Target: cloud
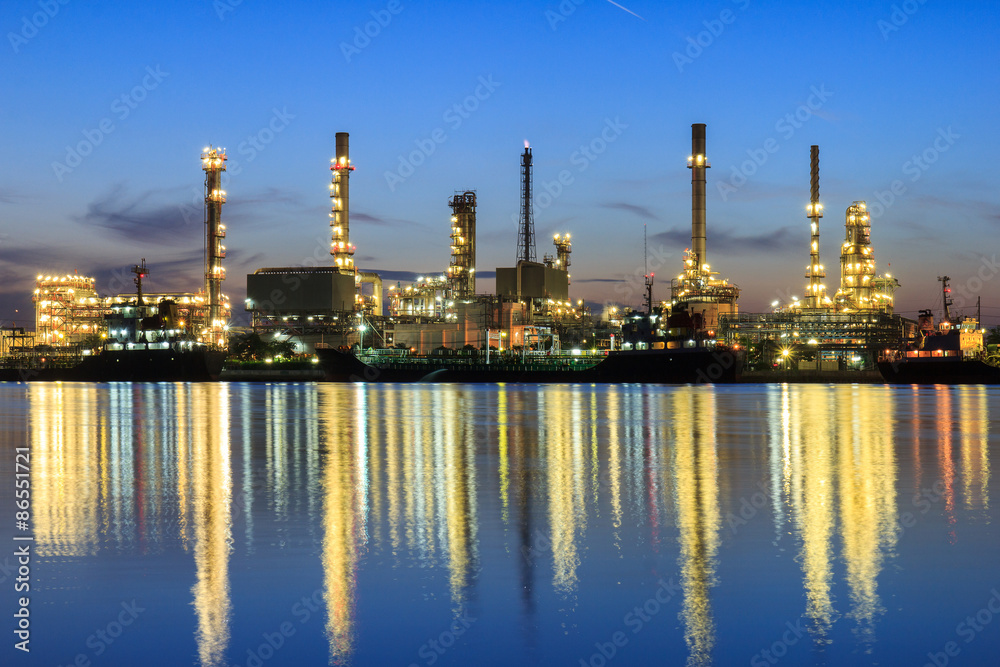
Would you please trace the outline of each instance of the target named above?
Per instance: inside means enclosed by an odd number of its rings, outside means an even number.
[[[268,187],[261,191],[254,193],[249,193],[243,196],[235,196],[230,199],[227,195],[227,202],[225,205],[224,210],[238,209],[247,206],[258,206],[262,204],[284,204],[292,206],[300,206],[303,201],[303,197],[287,190],[273,187]]]
[[[786,226],[774,230],[750,235],[739,235],[730,230],[717,228],[709,230],[706,247],[709,256],[714,252],[739,253],[744,251],[768,253],[791,250],[798,248],[808,248],[808,237],[803,236],[801,229]],[[649,241],[676,247],[690,248],[691,236],[690,228],[668,230],[651,236]]]
[[[582,283],[617,283],[622,282],[622,278],[590,278],[588,279],[573,279],[573,284]]]
[[[186,216],[181,206],[151,203],[157,193],[151,191],[129,198],[123,185],[117,185],[109,192],[87,205],[87,212],[75,220],[83,225],[98,228],[120,238],[145,245],[188,246],[195,244],[201,245],[201,227],[193,224],[190,215]]]
[[[356,210],[350,210],[350,221],[359,221],[380,226],[417,226],[427,228],[426,224],[403,219],[379,216]]]
[[[630,212],[643,219],[650,220],[659,220],[659,217],[646,207],[623,202],[610,202],[599,205],[605,208],[615,209]]]
[[[67,257],[64,250],[48,246],[38,246],[28,247],[3,244],[0,248],[0,263],[10,263],[18,267],[29,267],[25,270],[25,275],[30,272],[34,276],[33,270],[50,271],[64,270],[71,262]]]
[[[20,194],[8,189],[0,189],[0,203],[7,204],[18,204],[26,202],[32,198],[27,195]]]

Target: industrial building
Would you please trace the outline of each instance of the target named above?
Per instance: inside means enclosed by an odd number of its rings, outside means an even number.
[[[107,306],[95,291],[95,278],[72,274],[57,276],[38,274],[32,299],[35,306],[35,331],[37,344],[60,346],[80,344],[89,337],[100,334]]]
[[[726,314],[720,321],[719,330],[726,343],[747,348],[749,366],[754,369],[819,370],[872,369],[880,351],[894,347],[916,331],[916,322],[893,314],[894,292],[900,283],[889,274],[877,275],[874,249],[871,243],[870,214],[864,201],[854,201],[845,212],[845,240],[841,245],[840,286],[831,300],[822,281],[826,274],[820,259],[819,222],[823,215],[823,206],[819,200],[819,146],[813,145],[810,150],[810,202],[805,209],[810,223],[810,260],[805,275],[808,280],[802,301],[793,296],[789,303],[774,302],[772,312]]]
[[[706,154],[706,124],[692,124],[692,151],[687,160],[687,167],[691,169],[692,197],[692,247],[685,250],[682,272],[671,281],[671,308],[683,302],[695,319],[696,327],[712,330],[717,329],[721,317],[737,315],[740,287],[718,277],[718,272],[713,272],[707,258],[706,185],[707,170],[711,165]],[[647,281],[651,281],[652,276],[647,276]]]
[[[225,171],[226,154],[223,150],[206,147],[201,155],[202,168],[205,172],[205,220],[206,224],[204,288],[202,292],[164,292],[142,294],[143,302],[153,313],[161,302],[172,302],[172,311],[176,311],[179,326],[201,341],[216,347],[227,346],[226,334],[231,313],[230,304],[221,287],[226,274],[222,263],[227,253],[223,241],[226,235],[226,227],[222,220],[222,206],[226,200],[226,193],[221,188],[221,173]],[[111,295],[98,295],[94,278],[75,274],[59,275],[38,274],[32,300],[35,307],[35,338],[31,346],[53,347],[65,354],[72,354],[83,347],[93,347],[108,335],[106,316],[136,301],[136,294],[131,292]],[[24,349],[23,337],[12,337],[9,345]],[[144,276],[148,273],[143,259],[142,270]]]
[[[381,277],[375,273],[358,271],[354,261],[356,247],[350,240],[350,177],[356,168],[350,157],[349,133],[337,132],[335,139],[335,155],[330,164],[332,174],[329,190],[331,205],[329,216],[331,266],[263,267],[247,275],[247,294],[245,309],[250,313],[252,330],[256,333],[293,341],[300,352],[310,351],[317,343],[341,345],[358,342],[368,327],[380,332],[383,318],[383,289]]]
[[[451,348],[518,347],[549,335],[538,330],[579,321],[581,310],[569,301],[569,267],[572,248],[569,234],[554,236],[555,255],[536,263],[531,191],[531,149],[527,145],[522,156],[521,223],[519,227],[517,267],[497,269],[497,295],[476,294],[476,242],[477,192],[472,189],[457,190],[447,203],[450,209],[448,234],[451,257],[445,272],[425,274],[408,284],[389,285],[385,295],[379,274],[359,271],[354,263],[355,246],[350,241],[349,179],[355,168],[349,157],[348,133],[337,133],[330,189],[331,265],[322,267],[288,267],[262,268],[247,276],[246,310],[250,311],[253,331],[271,337],[292,340],[299,351],[308,351],[318,344],[408,347],[423,353],[442,347]]]
[[[535,235],[532,193],[533,189],[533,155],[530,144],[526,143],[521,159],[521,198],[519,227],[515,267],[496,269],[496,295],[525,303],[524,316],[526,324],[535,322],[553,324],[560,319],[561,311],[572,311],[572,304],[569,300],[569,258],[571,251],[570,237],[557,234],[554,238],[556,258],[545,256],[542,263],[536,262]]]

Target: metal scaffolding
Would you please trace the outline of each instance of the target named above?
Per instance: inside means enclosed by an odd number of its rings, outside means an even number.
[[[811,221],[810,225],[811,231],[810,262],[805,277],[809,279],[805,294],[805,303],[807,307],[816,308],[832,305],[830,300],[825,296],[825,287],[821,281],[826,275],[823,266],[820,262],[819,247],[819,221],[823,216],[823,207],[819,200],[819,149],[818,145],[812,145],[810,152],[811,178],[811,198],[810,203],[807,207],[807,216]]]
[[[224,150],[208,147],[202,154],[202,169],[206,172],[205,185],[205,220],[206,224],[205,271],[206,291],[209,307],[208,320],[201,339],[215,347],[222,347],[226,345],[225,334],[227,322],[224,316],[225,304],[221,289],[222,282],[225,278],[225,270],[221,262],[227,254],[223,241],[226,235],[226,228],[221,219],[222,207],[226,200],[226,193],[221,186],[221,177],[226,168],[227,157]]]
[[[451,261],[448,271],[448,278],[452,299],[467,299],[475,296],[476,286],[476,209],[477,203],[475,190],[454,194],[449,200],[449,205],[452,209],[451,224]]]
[[[524,152],[521,157],[521,196],[520,219],[518,238],[517,261],[523,261],[534,262],[536,257],[535,250],[532,193],[532,150],[526,140]]]

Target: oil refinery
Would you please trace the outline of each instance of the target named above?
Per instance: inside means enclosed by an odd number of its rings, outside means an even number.
[[[878,350],[899,346],[916,332],[916,323],[893,313],[893,298],[899,283],[890,273],[877,274],[870,213],[865,201],[854,201],[847,207],[840,259],[840,284],[830,297],[824,281],[827,275],[820,256],[820,224],[825,212],[820,199],[819,146],[810,146],[810,187],[807,208],[809,256],[803,298],[773,303],[769,312],[743,312],[739,307],[740,287],[724,278],[709,264],[706,186],[709,167],[705,123],[691,125],[691,151],[686,163],[691,175],[691,245],[684,251],[681,271],[670,281],[670,300],[653,300],[653,274],[647,274],[645,310],[618,304],[602,318],[594,318],[583,302],[570,296],[571,234],[554,233],[552,252],[537,260],[533,197],[533,149],[526,140],[520,159],[518,227],[513,266],[495,268],[496,293],[477,292],[477,189],[459,187],[446,201],[448,212],[441,211],[441,241],[450,247],[449,265],[413,280],[385,284],[379,273],[358,268],[351,236],[350,181],[355,170],[347,132],[336,132],[329,187],[330,264],[323,266],[276,266],[259,268],[246,276],[246,308],[250,325],[240,331],[289,343],[298,354],[313,354],[317,349],[404,350],[417,355],[454,353],[580,350],[606,354],[615,350],[671,348],[683,333],[692,346],[714,345],[744,352],[749,369],[821,371],[873,368]],[[98,294],[93,276],[39,274],[35,283],[35,332],[12,328],[2,331],[2,352],[6,365],[77,355],[109,339],[108,317],[135,300],[135,293]],[[226,228],[221,213],[228,196],[221,186],[227,159],[226,151],[207,146],[201,154],[205,201],[204,274],[201,288],[192,292],[144,294],[151,315],[164,302],[176,313],[175,330],[217,350],[227,348],[232,308],[223,292]]]

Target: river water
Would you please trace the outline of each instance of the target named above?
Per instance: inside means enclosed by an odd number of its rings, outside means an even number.
[[[834,385],[623,386],[33,383],[0,385],[0,541],[0,613],[5,620],[4,665],[568,665],[986,665],[1000,656],[1000,483],[1000,388]],[[18,527],[15,488],[30,479],[29,523]],[[29,575],[17,572],[27,550]]]

